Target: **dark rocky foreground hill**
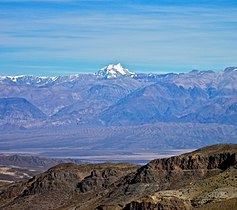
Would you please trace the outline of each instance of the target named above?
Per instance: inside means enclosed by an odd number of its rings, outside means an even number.
[[[107,210],[150,210],[157,209],[168,210],[173,209],[177,210],[200,209],[236,209],[237,199],[237,144],[221,144],[202,148],[190,153],[168,158],[154,160],[147,164],[141,167],[125,163],[83,164],[85,165],[65,164],[60,164],[43,173],[36,176],[25,182],[11,184],[1,189],[0,194],[0,199],[1,209],[42,209]]]
[[[27,180],[35,175],[36,175],[43,172],[51,167],[61,163],[71,162],[76,163],[81,163],[81,161],[77,159],[71,159],[49,158],[33,156],[29,155],[7,154],[0,154],[0,186],[6,185],[7,183],[11,183],[15,181],[26,180]]]

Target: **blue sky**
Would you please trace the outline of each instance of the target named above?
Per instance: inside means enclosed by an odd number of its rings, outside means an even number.
[[[212,1],[204,0],[194,1],[146,0],[39,0],[0,0],[0,75],[20,75],[24,74],[37,75],[67,75],[79,73],[91,73],[110,63],[116,63],[120,62],[129,69],[138,72],[154,72],[158,73],[171,72],[185,72],[193,69],[208,70],[220,70],[228,66],[237,66],[236,54],[237,46],[237,1],[221,0]]]

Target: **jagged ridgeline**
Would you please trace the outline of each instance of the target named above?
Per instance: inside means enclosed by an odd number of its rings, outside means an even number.
[[[3,188],[0,188],[0,208],[5,210],[12,209],[27,209],[31,210],[40,209],[63,209],[86,210],[154,210],[156,209],[169,210],[173,209],[178,210],[209,210],[236,209],[237,199],[237,144],[222,144],[205,147],[192,152],[181,155],[168,158],[154,160],[142,167],[126,163],[116,163],[88,164],[78,165],[71,163],[63,163],[51,168],[45,172],[35,176],[29,180],[7,185]]]
[[[1,126],[11,117],[15,117],[10,123],[28,127],[39,127],[39,123],[28,123],[23,120],[41,120],[40,127],[54,126],[72,124],[80,124],[88,127],[92,126],[131,125],[137,125],[161,122],[184,122],[207,123],[221,123],[235,125],[237,124],[237,98],[237,68],[231,67],[219,72],[194,70],[188,73],[150,74],[137,74],[125,68],[124,69],[120,63],[115,65],[111,64],[103,68],[95,74],[81,74],[70,76],[47,77],[25,76],[0,76],[0,111]],[[18,107],[14,106],[17,102],[21,105]]]
[[[61,142],[62,146],[81,147],[85,146],[82,142],[89,142],[93,139],[93,148],[138,149],[190,148],[196,148],[213,143],[236,143],[237,135],[237,67],[230,67],[218,72],[193,70],[187,73],[149,74],[134,73],[125,68],[120,64],[112,64],[100,69],[96,74],[81,74],[70,76],[44,77],[28,76],[0,76],[0,117],[1,139],[14,139],[14,136],[8,136],[11,131],[17,132],[22,140],[21,145],[16,145],[20,142],[11,145],[5,140],[4,145],[0,145],[2,149],[8,149],[14,145],[19,149],[25,142],[28,148],[37,147],[38,142],[44,141],[49,147],[59,145],[58,139],[65,137],[68,143]],[[32,141],[27,143],[27,139]]]

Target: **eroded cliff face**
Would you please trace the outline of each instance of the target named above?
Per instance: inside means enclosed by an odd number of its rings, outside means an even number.
[[[236,178],[233,174],[233,179],[237,181],[237,170],[235,170],[233,166],[237,165],[237,146],[233,145],[232,147],[220,145],[215,147],[209,147],[189,153],[174,157],[154,160],[139,169],[134,173],[123,178],[117,186],[117,189],[112,191],[106,201],[109,203],[116,203],[123,205],[125,210],[132,209],[130,210],[163,209],[190,209],[194,203],[191,203],[187,196],[183,198],[182,196],[175,197],[171,194],[165,195],[158,195],[155,200],[153,199],[149,199],[143,198],[148,195],[152,195],[160,191],[169,190],[176,190],[186,186],[191,186],[195,182],[202,181],[209,178],[217,176],[224,171],[232,167],[233,173],[234,175],[236,172]]]
[[[235,209],[237,202],[237,165],[235,165],[222,172],[217,175],[202,179],[203,180],[193,180],[193,182],[189,184],[177,189],[167,190],[162,190],[148,195],[135,200],[125,205],[124,210],[158,210],[156,209],[168,210],[172,209],[177,210],[186,210],[203,209],[208,210],[213,209]],[[229,205],[229,208],[224,207]]]
[[[126,163],[115,163],[93,164],[86,164],[78,165],[70,163],[62,163],[52,168],[47,171],[32,178],[28,182],[24,182],[12,185],[2,190],[0,188],[0,209],[26,209],[30,210],[41,209],[49,209],[66,208],[71,205],[82,206],[85,208],[91,201],[93,205],[107,190],[107,188],[123,176],[127,175],[127,174],[136,170],[138,166]]]
[[[159,159],[151,161],[147,166],[152,168],[156,170],[176,170],[180,169],[185,170],[206,169],[220,169],[224,170],[230,166],[236,164],[237,160],[237,156],[235,152],[223,152],[225,153],[221,153],[210,155],[204,155],[199,153],[195,154],[196,153],[189,155],[190,154],[178,156],[165,159]]]
[[[158,203],[146,201],[141,202],[135,201],[132,202],[126,205],[123,209],[124,210],[189,210],[191,209],[191,205],[187,202],[177,198],[165,198],[161,200],[163,201],[158,202]]]
[[[231,199],[230,206],[234,206],[237,199],[237,145],[216,145],[197,150],[193,152],[174,157],[154,160],[142,167],[124,163],[112,164],[114,163],[80,165],[70,164],[61,164],[52,168],[45,172],[34,177],[27,182],[24,182],[12,184],[4,189],[0,189],[0,209],[57,209],[90,210],[94,209],[99,210],[170,210],[186,210],[209,207],[212,209],[219,206]]]
[[[140,183],[151,183],[153,182],[160,183],[162,189],[166,186],[162,184],[164,180],[167,180],[166,185],[168,187],[167,184],[174,185],[173,181],[176,182],[182,180],[186,182],[190,179],[195,178],[202,178],[207,176],[214,175],[226,169],[231,166],[235,165],[237,162],[237,154],[234,152],[226,152],[222,153],[209,155],[204,155],[197,153],[178,156],[169,158],[153,160],[153,161],[137,170],[137,172],[130,181],[131,184]]]

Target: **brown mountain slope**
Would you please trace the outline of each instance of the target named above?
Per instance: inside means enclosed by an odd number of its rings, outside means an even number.
[[[156,209],[169,210],[173,209],[177,210],[200,209],[222,209],[223,206],[229,206],[229,209],[234,209],[237,197],[237,145],[214,145],[197,150],[193,152],[174,157],[154,160],[144,166],[140,167],[124,163],[117,164],[113,163],[81,165],[69,164],[61,164],[33,178],[26,182],[12,184],[0,191],[0,209],[43,209],[98,210],[151,210]]]
[[[230,168],[219,174],[202,180],[194,181],[184,187],[178,189],[168,190],[163,190],[146,196],[138,199],[127,204],[124,210],[149,209],[157,209],[158,207],[164,210],[175,209],[189,210],[194,209],[202,210],[211,209],[219,210],[228,209],[227,206],[231,209],[236,209],[237,193],[237,168],[231,166]]]
[[[214,177],[220,174],[230,167],[237,163],[237,145],[212,145],[214,146],[205,147],[193,152],[174,157],[154,160],[137,170],[136,172],[125,177],[116,185],[117,187],[112,190],[108,196],[104,198],[103,203],[104,206],[109,205],[126,206],[126,204],[140,199],[148,195],[151,195],[157,192],[165,190],[176,190],[189,185],[194,182],[202,181],[210,177]],[[138,209],[151,209],[158,208],[157,206],[153,207],[148,205],[148,207],[140,206],[136,207],[129,208],[135,210]],[[175,198],[172,205],[176,206],[176,202],[181,202],[182,204],[180,209],[185,209],[186,203]],[[237,171],[234,167],[233,172],[233,179],[237,182]],[[165,201],[163,203],[168,203],[164,196]],[[186,205],[190,206],[190,202]],[[207,186],[210,184],[207,181]],[[167,207],[168,209],[172,207]]]
[[[38,157],[36,156],[12,154],[0,154],[0,186],[16,181],[27,180],[40,173],[41,173],[54,166],[61,163],[73,162],[74,163],[81,163],[81,161],[76,159],[66,159],[54,158],[56,159],[50,158]]]
[[[121,177],[135,170],[139,167],[137,166],[125,163],[115,163],[93,164],[78,165],[70,163],[64,163],[58,165],[39,175],[34,177],[27,182],[16,183],[9,186],[0,192],[0,209],[48,209],[65,208],[72,205],[87,205],[86,203],[100,198],[107,190],[109,185],[116,181]]]

